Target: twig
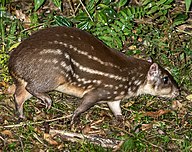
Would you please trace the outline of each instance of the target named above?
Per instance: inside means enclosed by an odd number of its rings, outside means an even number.
[[[48,146],[42,141],[41,141],[37,135],[37,134],[34,133],[33,136],[35,138],[42,144],[46,147]]]
[[[74,17],[75,15],[75,11],[72,5],[71,0],[68,0],[68,2],[73,14]]]
[[[4,126],[0,126],[0,128],[11,128],[25,126],[39,124],[41,124],[45,122],[51,122],[63,119],[69,118],[73,115],[71,114],[66,116],[55,118],[56,119],[47,120],[36,122],[25,122],[27,123],[21,122],[20,124],[10,125]]]
[[[178,32],[183,33],[190,35],[192,35],[192,33],[182,30],[177,27],[178,28],[176,28]]]
[[[41,23],[41,24],[34,26],[31,27],[23,30],[22,29],[21,33],[25,32],[29,30],[31,30],[35,28],[40,27],[44,25],[44,23]]]
[[[78,10],[81,4],[79,3],[75,9],[75,15]]]
[[[63,137],[63,139],[74,142],[80,141],[82,142],[87,140],[88,141],[94,144],[101,145],[101,146],[107,148],[105,147],[112,148],[116,148],[116,147],[121,141],[122,140],[113,139],[98,137],[99,136],[85,135],[76,133],[68,132],[61,130],[55,130],[51,129],[50,132],[50,133],[52,136],[59,135],[62,137]]]
[[[21,137],[19,137],[19,139],[21,146],[22,152],[24,152],[24,148],[23,143],[21,139]]]
[[[0,138],[3,142],[5,145],[5,140],[1,135]]]
[[[85,11],[93,23],[93,20],[86,8],[84,4],[83,4],[81,0],[79,0]]]

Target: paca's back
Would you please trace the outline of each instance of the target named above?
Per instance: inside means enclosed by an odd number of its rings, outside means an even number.
[[[75,112],[72,119],[74,121],[80,114],[88,109],[97,102],[102,101],[108,101],[109,106],[116,116],[122,114],[119,105],[120,100],[133,96],[146,93],[166,97],[174,97],[178,95],[178,90],[177,85],[171,75],[165,70],[155,63],[151,63],[143,60],[131,57],[127,57],[121,53],[109,48],[93,36],[88,33],[75,28],[61,27],[54,27],[38,31],[20,44],[12,53],[9,62],[9,69],[11,74],[14,79],[16,86],[15,98],[20,117],[23,117],[23,102],[32,96],[32,95],[43,100],[49,109],[51,106],[51,98],[45,93],[49,91],[55,90],[82,98],[82,103]]]

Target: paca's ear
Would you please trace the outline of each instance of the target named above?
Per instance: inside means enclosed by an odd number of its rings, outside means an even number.
[[[147,79],[149,80],[153,80],[159,76],[160,75],[160,71],[159,67],[157,63],[153,63],[150,67],[148,72]]]
[[[147,61],[151,63],[155,63],[155,58],[154,60],[153,56],[149,56],[151,57],[148,57]]]
[[[148,62],[153,63],[154,62],[153,58],[149,57],[147,60]]]

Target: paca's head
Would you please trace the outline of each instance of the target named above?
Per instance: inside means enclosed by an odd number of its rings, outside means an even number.
[[[174,98],[178,96],[179,94],[179,90],[178,86],[176,82],[173,78],[170,73],[157,64],[155,63],[153,63],[150,67],[147,76],[147,78],[143,86],[142,85],[142,90],[143,90],[145,94],[149,94],[161,97],[170,98]]]

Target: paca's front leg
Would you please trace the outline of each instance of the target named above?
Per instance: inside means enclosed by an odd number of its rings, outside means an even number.
[[[91,108],[93,105],[99,101],[106,99],[107,95],[106,91],[100,88],[98,88],[93,90],[92,90],[84,95],[81,103],[77,109],[75,110],[73,115],[72,118],[71,124],[78,123],[80,115],[84,112]]]
[[[122,128],[123,126],[124,128],[124,115],[123,117],[120,105],[121,100],[116,101],[108,102],[107,103],[109,107],[113,113],[116,119],[117,120],[111,122],[115,124],[113,125],[115,125]]]
[[[120,105],[121,100],[116,101],[108,102],[107,103],[108,105],[111,110],[118,121],[122,121],[123,119],[123,117]]]

